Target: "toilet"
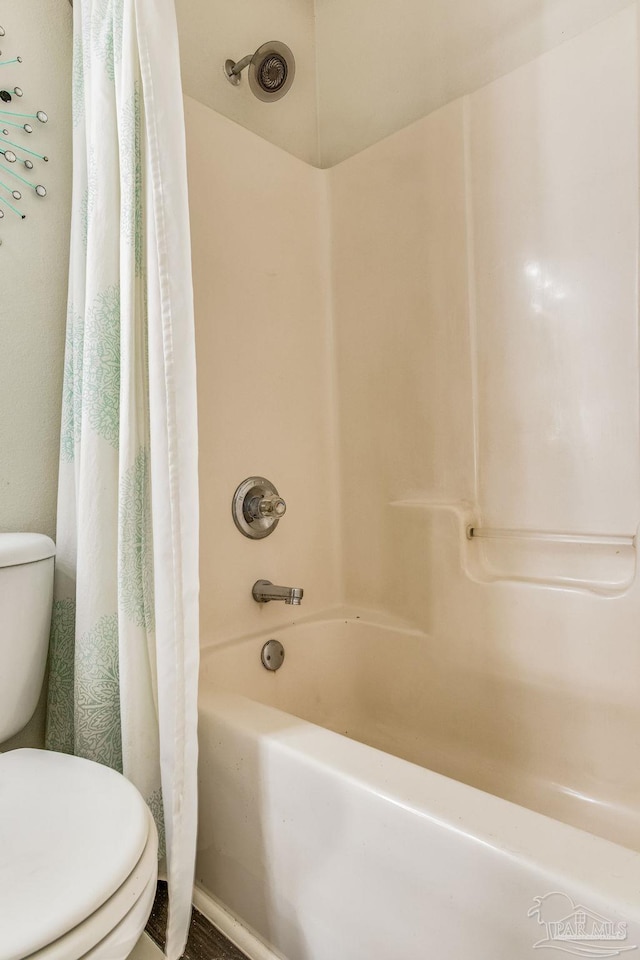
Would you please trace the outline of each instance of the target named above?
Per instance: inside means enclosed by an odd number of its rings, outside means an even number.
[[[155,896],[157,876],[157,834],[153,818],[137,789],[117,772],[88,760],[38,749],[14,749],[0,754],[0,960],[126,960],[144,930]],[[44,678],[51,616],[55,544],[47,537],[35,534],[0,534],[0,745],[24,728],[36,708]]]

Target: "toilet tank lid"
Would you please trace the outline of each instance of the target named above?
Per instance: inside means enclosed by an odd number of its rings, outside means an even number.
[[[33,533],[0,533],[0,568],[30,563],[50,558],[55,556],[56,549],[53,541],[45,535]]]

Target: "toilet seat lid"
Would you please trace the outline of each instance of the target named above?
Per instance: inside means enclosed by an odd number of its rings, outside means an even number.
[[[55,557],[56,549],[54,542],[48,537],[44,535],[31,533],[0,533],[0,567],[7,567],[35,562]]]
[[[119,774],[103,766],[83,759],[41,750],[23,749],[0,755],[0,960],[19,960],[48,945],[84,921],[119,889],[138,863],[148,838],[149,824],[146,804],[134,786]]]

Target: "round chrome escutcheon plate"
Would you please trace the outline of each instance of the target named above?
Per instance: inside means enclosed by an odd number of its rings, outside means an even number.
[[[283,646],[277,639],[271,639],[265,643],[262,648],[261,655],[262,664],[267,670],[274,671],[278,670],[282,666],[285,655],[285,651]]]

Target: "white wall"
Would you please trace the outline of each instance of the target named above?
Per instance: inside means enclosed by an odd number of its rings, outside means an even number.
[[[55,513],[68,260],[71,158],[70,78],[71,74],[71,19],[69,3],[59,0],[23,0],[3,7],[1,22],[6,32],[1,44],[4,57],[22,55],[24,63],[18,67],[2,67],[1,83],[7,87],[22,86],[24,112],[46,111],[50,118],[46,127],[38,124],[27,145],[49,156],[49,164],[37,163],[33,173],[40,175],[49,195],[43,200],[25,196],[27,219],[21,222],[8,213],[0,224],[0,272],[1,276],[0,317],[0,529],[41,531],[53,536],[55,529]]]

